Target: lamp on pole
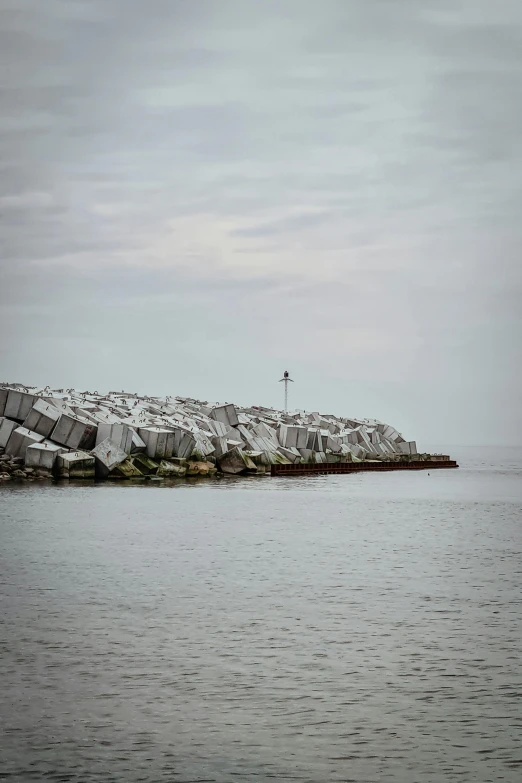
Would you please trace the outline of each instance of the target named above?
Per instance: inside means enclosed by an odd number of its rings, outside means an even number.
[[[288,383],[290,382],[294,382],[289,376],[289,372],[285,370],[283,378],[278,382],[283,382],[285,386],[285,402],[284,406],[285,414],[288,410]]]

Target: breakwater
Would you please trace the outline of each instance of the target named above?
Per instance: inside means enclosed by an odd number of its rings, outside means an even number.
[[[286,412],[260,406],[240,407],[230,403],[210,403],[182,397],[157,397],[117,392],[101,393],[68,389],[39,388],[7,383],[0,385],[0,480],[56,478],[107,479],[157,479],[248,473],[276,473],[280,470],[311,472],[318,466],[324,466],[324,472],[348,472],[355,467],[369,470],[371,465],[389,469],[399,469],[424,463],[448,467],[449,457],[418,453],[416,441],[408,441],[392,426],[373,419],[346,418],[306,411]],[[315,466],[310,471],[304,466]]]

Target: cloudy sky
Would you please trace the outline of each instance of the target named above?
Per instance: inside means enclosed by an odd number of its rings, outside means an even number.
[[[157,394],[169,393],[247,404],[282,404],[282,371],[294,376],[291,404],[310,410],[381,418],[422,443],[514,443],[522,431],[522,222],[522,2],[516,0],[116,0],[0,0],[0,380]]]

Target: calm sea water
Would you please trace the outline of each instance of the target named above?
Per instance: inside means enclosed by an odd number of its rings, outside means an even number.
[[[161,486],[9,484],[0,488],[1,598],[0,648],[2,660],[0,698],[3,733],[0,778],[15,781],[185,781],[401,781],[521,781],[522,772],[522,451],[469,451],[454,449],[461,470],[299,478],[226,479]]]

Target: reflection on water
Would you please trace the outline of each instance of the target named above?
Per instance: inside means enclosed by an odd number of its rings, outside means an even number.
[[[301,781],[519,781],[522,774],[521,680],[522,463],[509,456],[489,467],[457,455],[461,470],[426,473],[179,482],[173,486],[4,485],[0,491],[2,627],[0,641],[3,662],[0,695],[5,732],[0,775],[9,780],[164,781],[296,780]]]

